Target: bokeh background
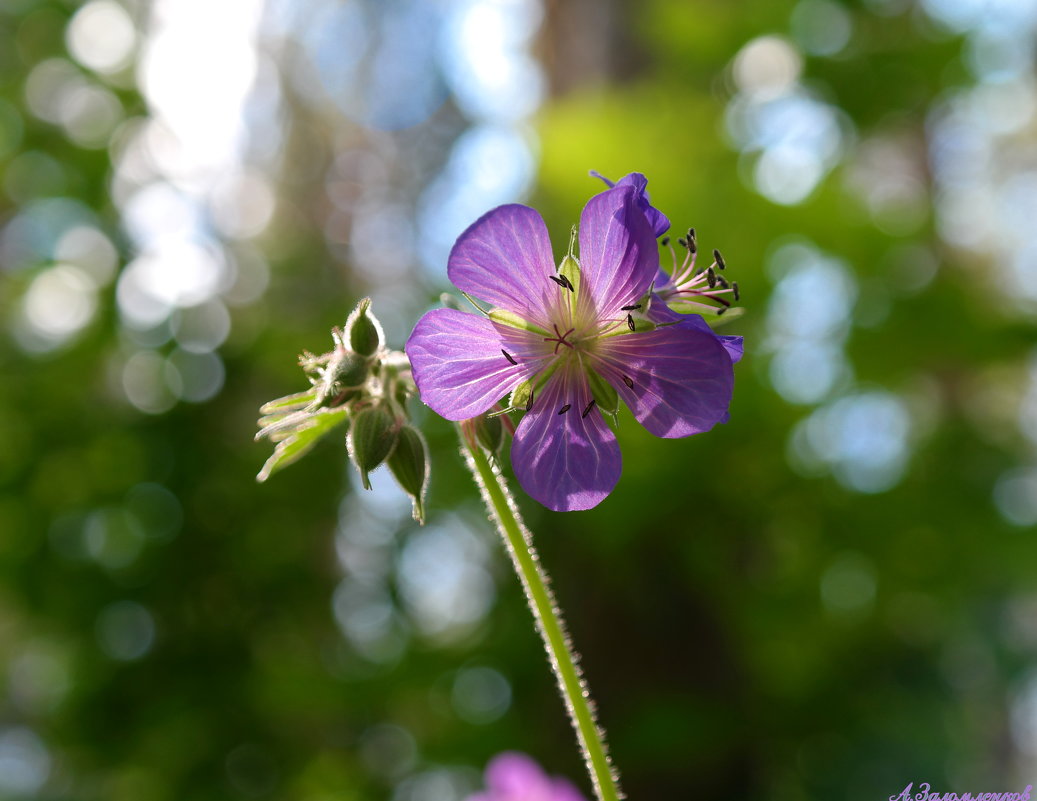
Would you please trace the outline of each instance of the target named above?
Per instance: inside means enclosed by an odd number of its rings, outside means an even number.
[[[925,780],[943,792],[1019,791],[1037,779],[1037,109],[1034,63],[1037,5],[1030,0],[218,0],[3,0],[0,24],[0,798],[135,801],[234,799],[461,801],[493,753],[517,748],[588,787],[520,591],[463,469],[449,424],[423,416],[434,454],[429,526],[412,525],[407,501],[383,473],[362,493],[337,435],[262,487],[253,480],[270,447],[251,442],[259,404],[302,388],[297,353],[321,350],[359,297],[369,294],[394,346],[445,287],[445,259],[455,235],[494,204],[524,200],[543,210],[559,251],[585,200],[602,187],[586,173],[646,172],[655,204],[725,256],[748,311],[725,331],[747,337],[729,424],[689,441],[658,441],[623,416],[624,475],[618,490],[595,511],[558,515],[520,498],[566,612],[631,799],[878,799]]]

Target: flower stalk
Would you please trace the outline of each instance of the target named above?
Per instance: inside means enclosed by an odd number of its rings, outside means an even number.
[[[491,517],[501,535],[524,590],[579,743],[598,801],[617,801],[624,797],[607,751],[604,732],[598,724],[588,688],[580,670],[559,609],[550,590],[548,577],[541,564],[529,531],[525,526],[502,473],[480,446],[466,437],[459,427],[458,431],[463,444],[462,454],[476,482]]]

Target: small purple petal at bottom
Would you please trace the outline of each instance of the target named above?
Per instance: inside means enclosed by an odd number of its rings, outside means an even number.
[[[486,770],[486,791],[467,797],[466,801],[586,801],[571,783],[561,777],[549,777],[532,758],[517,752],[505,752],[492,759]]]
[[[597,408],[589,408],[592,397],[585,375],[566,375],[563,368],[550,378],[518,425],[511,452],[512,462],[516,476],[524,490],[535,499],[554,511],[586,510],[598,505],[617,485],[621,472],[621,456],[616,438]]]

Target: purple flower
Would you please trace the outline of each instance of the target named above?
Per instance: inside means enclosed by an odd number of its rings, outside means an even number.
[[[512,405],[527,410],[515,433],[511,454],[516,477],[528,494],[555,511],[587,510],[601,502],[616,485],[622,468],[617,439],[601,413],[615,414],[620,397],[640,423],[657,436],[671,438],[704,432],[725,419],[733,388],[732,360],[723,344],[700,319],[689,316],[668,322],[651,319],[651,287],[658,271],[659,259],[654,232],[642,209],[643,192],[628,183],[592,197],[583,210],[579,230],[579,263],[570,253],[556,272],[546,225],[536,210],[520,205],[499,206],[479,219],[460,236],[449,257],[448,274],[457,288],[494,306],[486,317],[451,309],[435,309],[420,319],[405,347],[422,400],[446,419],[462,420],[486,413],[505,394],[512,391]]]
[[[591,170],[590,175],[601,180],[610,188],[618,186],[632,186],[637,194],[638,204],[648,220],[656,237],[663,235],[670,227],[670,221],[663,213],[650,204],[650,198],[647,192],[647,180],[642,173],[631,173],[625,176],[617,182],[613,182],[596,171]]]
[[[486,790],[468,797],[467,801],[586,801],[572,784],[563,778],[547,776],[537,763],[526,755],[515,752],[506,752],[495,757],[488,765],[485,774]]]

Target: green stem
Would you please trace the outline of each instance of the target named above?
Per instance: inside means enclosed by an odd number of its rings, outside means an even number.
[[[516,571],[522,583],[583,754],[598,801],[619,801],[623,796],[608,754],[603,731],[597,723],[589,691],[580,671],[558,607],[549,588],[549,580],[541,565],[530,534],[523,522],[499,467],[492,463],[483,448],[469,443],[462,432],[463,454],[478,485],[489,512],[504,540]]]

